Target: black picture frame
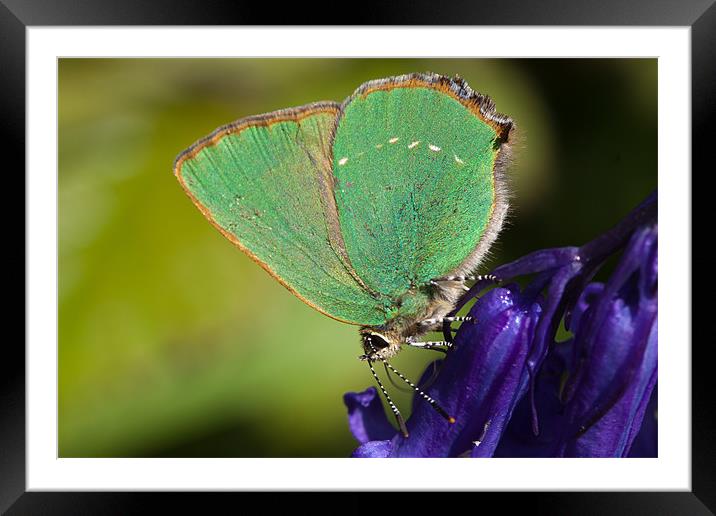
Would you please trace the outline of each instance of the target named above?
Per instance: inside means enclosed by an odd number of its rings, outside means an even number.
[[[407,5],[395,3],[357,10],[350,24],[395,25],[587,25],[686,26],[691,27],[692,131],[692,177],[707,176],[714,171],[709,134],[716,134],[716,6],[713,0],[671,0],[662,2],[634,1],[543,0],[519,2],[501,1],[443,4],[437,10],[431,1]],[[6,160],[14,156],[15,169],[25,169],[25,31],[29,26],[110,25],[224,25],[322,23],[341,25],[347,22],[344,14],[326,19],[335,9],[286,5],[279,10],[267,3],[210,2],[195,0],[156,0],[152,2],[105,0],[0,0],[0,118]],[[715,377],[707,356],[714,337],[698,339],[698,332],[692,332],[692,492],[549,493],[473,493],[480,498],[469,501],[477,509],[488,501],[499,504],[503,512],[522,503],[535,514],[714,514],[716,510],[716,448],[714,444],[716,404],[711,396]],[[141,512],[150,497],[160,497],[167,511],[172,503],[166,494],[126,493],[26,492],[25,421],[25,353],[19,339],[6,338],[2,356],[3,371],[0,378],[0,512],[10,514],[116,513],[121,514]],[[692,189],[692,236],[707,223],[706,202],[698,202],[699,189]],[[25,267],[25,244],[21,253],[7,245],[8,272]],[[355,493],[353,510],[372,507],[370,498]],[[684,300],[692,305],[692,322],[705,314],[705,306],[692,300]],[[10,222],[21,208],[11,207],[6,194],[4,210]],[[14,310],[24,310],[25,305],[6,295]],[[178,498],[185,510],[192,507],[183,496]],[[205,510],[206,496],[196,506]],[[275,502],[261,502],[266,510]],[[695,258],[691,263],[701,265]]]

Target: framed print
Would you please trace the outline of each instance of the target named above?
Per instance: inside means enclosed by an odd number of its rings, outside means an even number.
[[[647,507],[670,507],[673,513],[708,514],[715,504],[708,486],[713,473],[706,366],[691,331],[691,221],[691,168],[705,167],[705,136],[713,119],[713,5],[683,6],[676,16],[650,9],[609,21],[610,11],[590,6],[559,21],[542,14],[529,27],[510,5],[487,22],[465,16],[462,26],[397,26],[389,16],[384,27],[250,27],[240,18],[223,27],[188,25],[189,6],[177,8],[172,27],[157,26],[159,10],[136,14],[52,9],[5,4],[3,11],[4,118],[9,121],[8,152],[17,152],[26,166],[26,344],[7,383],[2,508],[20,515],[47,496],[102,508],[104,495],[85,496],[82,491],[507,491],[556,492],[554,514],[618,503],[625,513]],[[119,512],[137,502],[127,495],[111,495]],[[430,473],[416,478],[413,472],[427,464]]]

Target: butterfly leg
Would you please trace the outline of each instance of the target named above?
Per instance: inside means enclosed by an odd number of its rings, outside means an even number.
[[[453,344],[447,341],[438,341],[418,342],[413,340],[409,340],[404,344],[414,348],[421,349],[425,349],[439,351],[445,353],[451,348]]]
[[[430,283],[435,286],[440,286],[439,283],[444,282],[457,282],[464,291],[468,291],[471,289],[463,283],[466,281],[474,281],[478,282],[487,280],[496,283],[500,281],[496,276],[489,274],[491,275],[459,275],[447,276],[431,280]]]
[[[450,281],[464,282],[465,281],[483,281],[488,280],[496,283],[500,280],[495,276],[491,274],[485,275],[474,275],[461,275],[447,276],[440,278],[433,279],[431,283],[436,283]]]
[[[419,325],[426,329],[431,328],[435,328],[439,325],[441,325],[445,322],[451,323],[456,322],[474,322],[474,318],[470,316],[447,316],[449,317],[427,319],[420,321]],[[455,332],[457,330],[451,327],[451,331]]]
[[[426,329],[435,328],[439,325],[443,325],[443,323],[464,322],[474,322],[474,318],[470,316],[446,316],[448,317],[426,319],[420,322],[419,325]],[[408,342],[409,345],[416,347],[421,347],[425,349],[432,349],[436,346],[447,346],[448,351],[451,347],[453,342],[445,341],[441,341],[437,342],[428,342],[424,343],[414,342]],[[450,332],[456,332],[457,330],[451,327]],[[442,349],[437,349],[440,351],[446,351]]]
[[[444,323],[445,322],[472,322],[473,318],[470,316],[451,316],[449,317],[437,318],[427,319],[420,321],[420,325],[429,327]]]
[[[438,278],[430,281],[431,285],[438,286],[442,282],[455,282],[459,283],[461,288],[467,292],[471,289],[463,283],[466,281],[474,281],[478,282],[485,281],[489,281],[495,283],[499,283],[499,278],[492,274],[484,275],[471,275],[455,275]],[[468,316],[449,316],[447,317],[426,319],[418,323],[425,328],[433,327],[444,323],[461,322],[474,322],[472,317]]]

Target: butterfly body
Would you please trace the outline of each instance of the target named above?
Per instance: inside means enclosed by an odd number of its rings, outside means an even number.
[[[424,321],[441,321],[453,308],[460,294],[465,293],[461,287],[451,288],[436,286],[425,286],[420,290],[413,292],[407,292],[397,302],[399,307],[395,316],[383,325],[377,326],[365,326],[360,329],[364,351],[369,356],[373,354],[385,359],[395,356],[400,350],[403,345],[413,342],[419,337],[436,328],[437,324],[423,324]]]
[[[491,99],[472,91],[464,81],[429,73],[400,76],[366,82],[341,104],[327,101],[242,119],[219,129],[181,153],[175,164],[175,174],[194,203],[218,230],[306,303],[333,318],[359,326],[367,359],[389,359],[405,345],[416,345],[418,337],[439,326],[465,290],[464,281],[475,269],[500,231],[508,206],[504,172],[509,156],[509,139],[514,125],[509,118],[495,112]]]

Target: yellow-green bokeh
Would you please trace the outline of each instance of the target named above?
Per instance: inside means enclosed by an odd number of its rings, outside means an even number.
[[[348,432],[342,398],[345,391],[365,389],[372,381],[365,365],[355,359],[361,353],[356,328],[339,323],[307,307],[223,238],[194,207],[171,174],[175,154],[219,126],[241,117],[321,100],[342,100],[365,80],[415,71],[431,71],[464,77],[474,89],[492,96],[499,110],[513,117],[520,130],[511,175],[515,209],[489,263],[510,260],[541,247],[580,244],[608,228],[656,186],[656,60],[487,60],[209,59],[203,60],[61,59],[59,73],[59,456],[219,456],[294,457],[347,456],[356,444]],[[395,362],[415,379],[433,355],[423,351],[406,351]],[[401,406],[409,413],[409,396],[393,389]]]

